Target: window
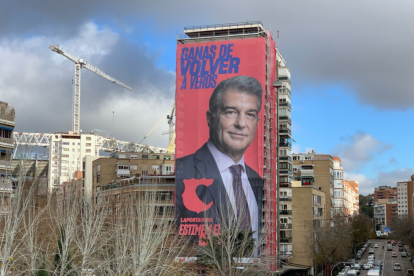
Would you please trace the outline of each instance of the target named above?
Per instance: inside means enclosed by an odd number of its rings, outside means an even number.
[[[88,147],[91,147],[91,143],[86,143],[87,148]]]
[[[120,164],[122,165],[118,165],[118,169],[121,170],[129,170],[129,165],[124,165]]]
[[[71,164],[74,164],[74,161],[71,161]]]
[[[75,144],[75,142],[72,142],[73,147]]]
[[[299,156],[293,156],[293,160],[299,160]]]
[[[97,167],[96,170],[98,172],[100,172],[100,165],[95,166]]]
[[[75,149],[73,147],[72,152],[75,152]]]
[[[152,159],[155,160],[159,160],[160,158],[160,156],[158,155],[152,155]]]
[[[131,170],[137,170],[137,165],[130,165]]]
[[[67,142],[64,142],[61,144],[65,145],[69,145],[71,143]]]
[[[167,155],[164,155],[164,160],[171,160],[171,156]]]
[[[56,141],[54,144],[55,147],[58,147],[59,145],[58,141],[57,143]]]
[[[155,171],[159,171],[159,165],[152,165],[152,170]]]
[[[142,170],[142,176],[148,176],[148,171],[146,170]]]
[[[148,159],[148,155],[142,155],[142,159]]]
[[[91,141],[91,137],[86,137],[87,142],[88,141]]]
[[[86,149],[86,153],[91,153],[91,149]]]
[[[138,155],[132,154],[130,155],[130,159],[138,159]]]
[[[126,158],[126,155],[124,154],[119,154],[118,158]]]

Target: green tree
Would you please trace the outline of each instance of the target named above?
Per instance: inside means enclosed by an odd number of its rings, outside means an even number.
[[[366,214],[368,217],[373,218],[374,212],[372,204],[372,200],[370,197],[362,195],[359,195],[359,199],[360,213]]]

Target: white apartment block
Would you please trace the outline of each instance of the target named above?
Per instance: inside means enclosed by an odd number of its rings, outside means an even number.
[[[82,161],[85,156],[99,156],[99,152],[95,146],[95,134],[85,134],[77,135],[70,131],[69,133],[55,133],[52,137],[49,148],[49,164],[48,187],[48,191],[52,192],[53,189],[57,188],[62,184],[82,177]]]
[[[333,212],[335,214],[344,214],[345,212],[345,208],[347,204],[346,200],[347,196],[344,193],[345,184],[343,182],[343,168],[341,164],[341,160],[337,157],[333,157],[334,180],[334,191]]]
[[[412,208],[413,208],[412,200],[413,198],[413,187],[414,181],[412,180],[410,181],[398,182],[397,185],[397,195],[398,213],[398,217],[411,216],[412,216],[413,212]]]
[[[292,254],[292,189],[291,185],[292,169],[292,163],[291,150],[292,146],[291,142],[292,138],[291,129],[291,73],[289,68],[287,67],[286,62],[280,53],[276,48],[276,52],[278,79],[281,83],[281,87],[278,90],[278,135],[279,139],[278,148],[278,162],[279,206],[279,229],[280,229],[278,238],[279,244],[279,251],[281,258],[289,258]]]

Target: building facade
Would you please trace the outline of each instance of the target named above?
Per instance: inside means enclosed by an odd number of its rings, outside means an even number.
[[[11,159],[12,155],[14,146],[13,139],[13,133],[15,125],[15,109],[7,103],[0,101],[0,179],[4,180],[11,177],[11,168],[12,170]]]
[[[61,184],[70,182],[82,176],[81,175],[83,163],[82,163],[84,156],[99,156],[98,150],[95,146],[95,136],[93,133],[87,134],[74,134],[71,130],[67,133],[54,133],[50,142],[49,153],[48,186],[49,193],[56,188],[60,187]]]
[[[398,213],[398,217],[402,218],[403,217],[413,217],[413,193],[414,179],[409,180],[411,181],[406,181],[398,182],[397,185],[397,193]]]
[[[109,157],[101,157],[92,161],[92,197],[95,203],[98,201],[100,190],[110,186],[114,183],[118,183],[123,179],[132,178],[130,177],[144,178],[150,176],[163,176],[174,175],[175,170],[174,166],[175,162],[175,154],[159,153],[152,153],[120,152],[115,152]],[[85,171],[85,176],[90,174]],[[85,182],[90,180],[85,178]]]
[[[321,189],[325,194],[325,210],[327,223],[330,222],[334,214],[333,201],[334,203],[334,171],[333,160],[331,156],[324,154],[317,154],[313,152],[308,153],[292,154],[293,160],[293,180],[300,181],[300,186],[313,186]]]
[[[292,170],[292,163],[291,150],[292,146],[291,117],[291,73],[278,49],[277,48],[276,53],[278,73],[278,77],[281,82],[281,86],[278,90],[278,121],[279,155],[278,159],[279,189],[279,221],[280,225],[279,230],[279,254],[286,257],[291,256],[292,252],[292,190],[291,186]]]
[[[398,218],[398,207],[397,200],[395,199],[379,199],[377,203],[375,203],[374,208],[374,218],[376,225],[379,225],[382,232],[385,228],[390,228],[391,223],[394,218]]]
[[[326,201],[326,194],[322,189],[322,187],[318,187],[311,185],[302,185],[302,181],[292,181],[292,207],[293,247],[293,256],[290,261],[297,264],[313,267],[313,250],[314,246],[313,244],[315,233],[323,227],[328,215],[326,212]]]
[[[378,202],[379,199],[396,199],[397,197],[397,187],[385,186],[378,186],[380,187],[376,187],[374,193],[374,202]]]

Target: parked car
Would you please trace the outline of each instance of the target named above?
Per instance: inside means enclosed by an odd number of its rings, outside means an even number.
[[[394,271],[401,271],[401,267],[399,263],[394,263]]]
[[[368,261],[372,260],[370,261],[374,262],[375,258],[375,255],[369,255],[368,257]]]
[[[365,270],[369,270],[371,267],[372,263],[370,262],[368,262],[366,263],[361,267]]]
[[[392,251],[393,249],[392,245],[391,244],[387,244],[387,251]]]
[[[407,276],[414,276],[414,272],[413,269],[407,269]]]
[[[392,252],[392,257],[397,257],[397,253],[396,252]]]
[[[361,253],[357,253],[356,256],[357,261],[358,260],[362,258],[362,254]]]
[[[378,244],[374,244],[374,248],[378,248]]]
[[[374,248],[370,248],[369,250],[369,254],[374,254],[375,252],[374,253]]]
[[[358,271],[358,276],[359,274],[359,270],[361,270],[361,266],[357,263],[356,263],[352,265],[351,266],[351,270],[355,270]]]
[[[407,252],[403,251],[402,253],[401,251],[401,257],[407,257]]]

